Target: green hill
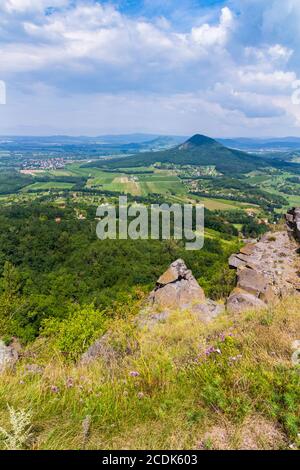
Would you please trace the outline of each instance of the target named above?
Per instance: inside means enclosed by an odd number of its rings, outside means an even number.
[[[203,166],[214,165],[218,171],[224,174],[243,174],[268,165],[262,158],[239,151],[228,148],[213,139],[202,135],[196,134],[184,143],[171,149],[155,152],[147,152],[123,158],[114,159],[110,161],[104,161],[94,162],[88,165],[112,168],[146,166],[153,164],[157,162],[164,163],[171,163],[181,165],[199,165]]]

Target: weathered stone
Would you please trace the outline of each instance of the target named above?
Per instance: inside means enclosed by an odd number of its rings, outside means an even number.
[[[240,253],[244,254],[245,255],[251,255],[253,253],[255,246],[255,244],[251,243],[250,245],[250,243],[246,245],[240,249]]]
[[[194,305],[192,309],[192,313],[194,313],[197,315],[198,319],[204,322],[208,322],[225,312],[225,307],[223,304],[219,304],[209,299],[208,298],[205,304]]]
[[[174,282],[177,280],[178,280],[178,273],[176,269],[172,266],[170,266],[170,267],[164,274],[160,276],[157,282],[157,284],[164,285]]]
[[[267,304],[271,304],[275,302],[277,298],[273,289],[269,286],[267,286],[265,290],[266,291],[261,292],[259,296],[259,298]]]
[[[158,280],[155,288],[149,296],[147,306],[141,311],[136,320],[139,327],[146,327],[151,328],[159,322],[165,322],[168,318],[171,312],[175,310],[186,311],[194,315],[201,321],[206,322],[211,320],[224,311],[224,306],[205,298],[204,292],[192,274],[187,268],[183,260],[179,259],[173,263],[163,275]]]
[[[206,299],[203,289],[199,285],[189,269],[188,270],[183,260],[180,259],[171,264],[171,265],[168,269],[158,280],[155,288],[151,293],[149,297],[150,304],[156,309],[164,310],[169,309],[183,309],[188,307],[195,303],[204,303]]]
[[[238,293],[234,291],[228,302],[229,307],[233,303],[232,311],[243,300],[246,305],[248,301],[253,303],[253,298],[245,297],[246,292],[261,301],[266,305],[276,302],[276,299],[289,295],[299,294],[300,288],[299,263],[300,219],[300,207],[290,210],[286,215],[286,231],[271,232],[264,234],[256,244],[251,243],[242,248],[240,253],[231,256],[229,260],[229,266],[237,270],[237,286],[243,290]]]
[[[235,255],[231,255],[228,262],[229,263],[229,267],[232,268],[236,269],[242,266],[246,266],[246,262],[242,260],[241,260],[239,256],[234,254]]]
[[[256,296],[237,288],[231,294],[227,300],[226,305],[228,313],[234,314],[243,312],[243,311],[255,309],[256,310],[261,310],[267,308],[267,304],[258,298]]]
[[[15,348],[11,346],[6,346],[4,342],[0,339],[0,373],[3,372],[8,369],[13,368],[16,363],[18,359],[18,354]]]
[[[297,241],[300,241],[300,209],[299,207],[295,207],[288,211],[288,212],[285,216],[289,234],[293,235]]]
[[[249,268],[245,268],[240,270],[238,274],[238,279],[237,286],[249,293],[254,295],[257,297],[262,293],[266,291],[268,284],[266,278],[262,274],[255,270]]]
[[[106,363],[110,363],[118,358],[118,354],[111,344],[111,338],[109,332],[108,332],[92,344],[88,349],[81,357],[79,364],[84,365],[88,364],[99,358],[103,360]]]
[[[294,219],[294,218],[293,214],[291,214],[287,213],[285,216],[287,222],[292,223],[293,223]]]

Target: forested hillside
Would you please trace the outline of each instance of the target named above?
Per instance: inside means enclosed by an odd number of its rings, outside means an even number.
[[[217,298],[230,289],[233,278],[227,267],[227,258],[237,247],[237,230],[231,224],[225,223],[223,217],[215,217],[207,211],[207,227],[216,230],[215,237],[206,239],[204,249],[196,252],[186,252],[183,243],[174,241],[120,240],[98,240],[96,236],[96,207],[87,207],[87,219],[78,220],[75,208],[71,203],[62,208],[48,202],[41,203],[37,201],[30,204],[6,206],[0,208],[0,271],[1,275],[0,288],[0,317],[2,334],[18,336],[24,342],[32,341],[39,333],[41,324],[45,319],[54,317],[62,320],[78,307],[92,304],[98,309],[108,309],[107,316],[113,315],[114,302],[126,303],[149,291],[159,274],[175,259],[183,256],[198,278],[204,278],[206,288],[210,295]]]

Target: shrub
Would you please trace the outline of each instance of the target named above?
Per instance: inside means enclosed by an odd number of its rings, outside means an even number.
[[[12,407],[8,406],[9,416],[11,426],[11,430],[8,431],[2,427],[0,427],[0,433],[5,441],[5,445],[8,450],[21,450],[25,448],[31,436],[31,412],[23,410],[16,410]]]
[[[92,304],[84,307],[75,306],[70,308],[67,319],[61,320],[52,317],[43,321],[41,331],[42,335],[53,337],[53,345],[59,349],[68,358],[75,361],[92,343],[94,341],[105,332],[108,322],[103,312],[95,309]]]

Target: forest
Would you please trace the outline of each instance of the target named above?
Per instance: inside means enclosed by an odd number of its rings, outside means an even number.
[[[206,211],[206,226],[220,234],[215,238],[207,238],[203,249],[196,252],[186,252],[182,242],[171,240],[166,241],[130,240],[98,240],[96,236],[96,207],[90,207],[85,220],[79,221],[75,216],[75,209],[71,202],[62,208],[48,201],[40,202],[0,207],[0,313],[1,331],[8,337],[16,336],[26,343],[31,341],[38,336],[45,321],[52,318],[62,321],[73,311],[93,305],[97,310],[105,311],[104,315],[110,317],[120,304],[131,303],[151,290],[159,276],[174,259],[184,257],[196,276],[203,283],[208,294],[214,298],[219,298],[229,292],[235,279],[227,267],[227,258],[238,245],[236,228],[224,219]]]

